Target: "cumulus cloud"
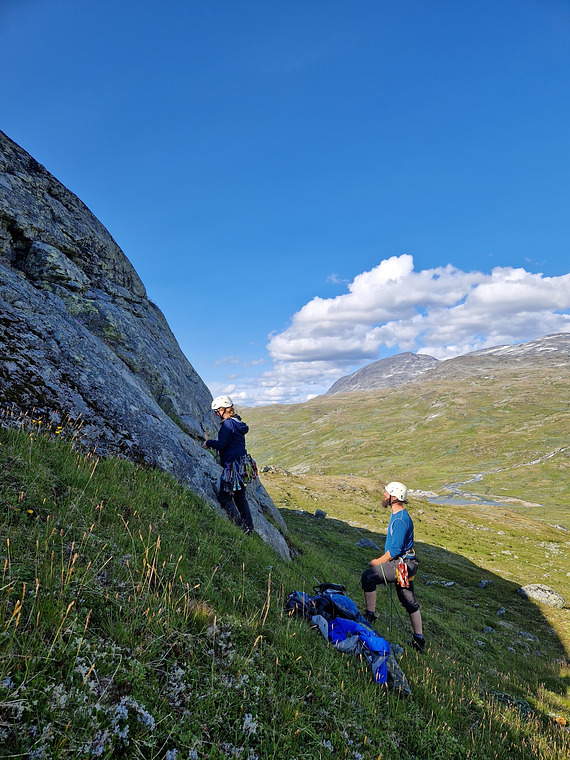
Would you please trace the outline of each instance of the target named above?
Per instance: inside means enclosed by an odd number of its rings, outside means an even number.
[[[405,351],[426,354],[442,359],[497,345],[518,343],[554,333],[570,331],[570,274],[552,277],[531,273],[522,268],[496,267],[489,273],[474,271],[466,272],[450,265],[415,272],[412,255],[402,255],[384,260],[371,270],[359,274],[346,286],[346,292],[333,298],[315,297],[297,312],[286,329],[269,337],[268,348],[273,364],[261,374],[233,376],[231,384],[218,391],[234,394],[236,401],[245,405],[300,402],[324,392],[340,377],[384,356]]]
[[[498,344],[497,340],[514,343],[554,332],[570,330],[570,317],[566,312],[570,307],[570,274],[554,277],[532,274],[521,268],[497,267],[489,274],[476,271],[464,272],[450,265],[416,272],[410,254],[384,260],[372,270],[359,274],[348,286],[348,292],[334,298],[314,298],[292,317],[291,324],[284,331],[270,337],[268,349],[274,360],[285,362],[314,361],[336,362],[350,359],[355,362],[377,359],[382,348],[421,352],[446,357]]]
[[[275,362],[270,369],[257,376],[245,374],[241,376],[231,375],[226,384],[214,383],[210,389],[214,395],[229,394],[237,404],[246,406],[302,402],[323,393],[341,376],[352,371],[350,362],[338,362],[305,361],[301,362]]]

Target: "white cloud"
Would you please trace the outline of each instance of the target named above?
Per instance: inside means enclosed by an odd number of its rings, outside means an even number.
[[[384,336],[378,332],[378,327],[392,323],[395,334],[409,333],[408,343],[413,344],[417,335],[421,331],[422,313],[449,308],[462,302],[473,287],[488,275],[477,273],[465,273],[450,266],[418,272],[413,271],[413,259],[409,254],[384,260],[372,270],[358,275],[348,286],[348,293],[329,299],[315,298],[294,315],[290,326],[280,334],[271,336],[268,346],[270,353],[275,360],[294,361],[315,359],[334,360],[340,357],[361,361],[377,358],[380,345],[384,342]],[[397,343],[389,337],[389,331],[385,331],[389,346]]]
[[[341,376],[350,371],[350,363],[341,361],[337,363],[316,361],[306,361],[304,362],[275,362],[271,369],[255,377],[242,377],[238,384],[239,392],[232,386],[235,392],[232,396],[233,400],[246,406],[280,403],[298,403],[323,393]],[[219,392],[230,392],[227,385],[225,390]]]
[[[227,356],[219,359],[215,361],[215,365],[226,364],[233,364],[237,365],[241,363],[241,361],[239,357],[233,356]]]
[[[335,284],[347,284],[349,281],[345,279],[340,277],[337,273],[332,273],[326,278],[326,282],[328,283]]]
[[[348,286],[348,293],[329,299],[315,298],[294,315],[288,329],[270,337],[268,348],[274,360],[287,362],[320,360],[335,362],[351,359],[355,362],[376,359],[382,346],[417,351],[430,344],[436,352],[447,351],[450,345],[467,346],[467,350],[494,345],[498,334],[507,342],[515,342],[570,328],[569,314],[559,313],[570,308],[570,275],[549,278],[520,269],[497,267],[489,274],[474,271],[466,273],[451,266],[415,272],[411,255],[403,255],[385,260],[372,270],[358,275]]]
[[[428,354],[443,359],[491,346],[521,342],[553,333],[570,331],[570,274],[552,277],[529,273],[523,268],[497,267],[490,274],[477,271],[465,272],[450,265],[416,272],[410,254],[383,260],[377,267],[358,275],[347,286],[347,292],[333,298],[315,297],[297,312],[286,329],[269,337],[268,349],[274,363],[272,368],[257,376],[243,377],[237,383],[243,404],[285,403],[305,400],[327,390],[336,379],[381,356],[406,351]]]

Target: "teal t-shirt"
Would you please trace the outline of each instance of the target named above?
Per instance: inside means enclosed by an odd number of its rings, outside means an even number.
[[[392,558],[396,558],[413,551],[414,539],[414,532],[412,520],[406,509],[404,509],[394,514],[392,514],[389,521],[384,551],[389,551]]]

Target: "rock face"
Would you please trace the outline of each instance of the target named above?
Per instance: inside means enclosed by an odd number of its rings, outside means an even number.
[[[180,349],[160,309],[147,299],[145,288],[134,269],[112,237],[85,205],[21,148],[0,131],[0,406],[25,413],[31,411],[55,421],[83,419],[83,440],[103,455],[118,454],[166,470],[220,511],[215,492],[221,470],[211,453],[200,448],[205,434],[215,438],[217,426],[210,408],[211,394]],[[269,520],[285,530],[284,521],[258,480],[253,488],[248,486],[256,531],[284,558],[291,557],[284,536]]]
[[[566,600],[561,594],[549,587],[543,584],[529,584],[529,585],[519,588],[517,593],[528,599],[532,599],[551,607],[555,608],[562,609],[566,606]]]
[[[406,352],[371,363],[351,374],[341,378],[332,385],[325,395],[332,395],[340,393],[397,387],[417,378],[426,372],[433,369],[439,362],[434,357]]]

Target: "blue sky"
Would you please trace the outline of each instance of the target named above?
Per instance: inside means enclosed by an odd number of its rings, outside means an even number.
[[[410,349],[443,358],[486,346],[527,340],[570,328],[570,4],[565,0],[287,0],[2,0],[0,7],[0,127],[84,201],[109,230],[142,277],[150,298],[160,306],[186,355],[214,394],[229,391],[240,404],[300,401],[326,390],[336,379],[375,359]]]

